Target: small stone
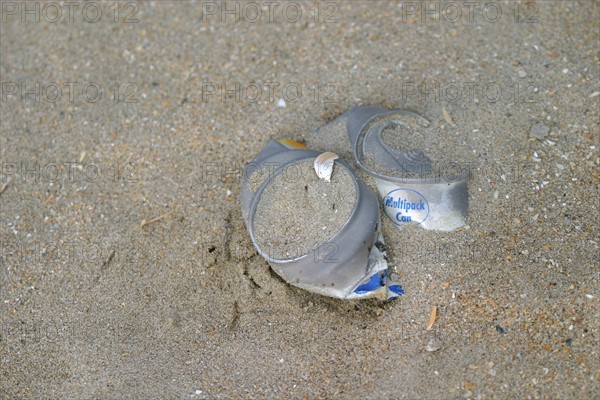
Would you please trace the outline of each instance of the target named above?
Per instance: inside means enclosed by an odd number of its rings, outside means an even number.
[[[527,75],[527,73],[523,70],[519,70],[518,72],[518,76],[521,78],[525,78]]]
[[[548,134],[550,129],[546,125],[540,124],[535,124],[537,125],[533,125],[530,131],[529,136],[540,140],[544,139]]]
[[[430,340],[426,347],[426,351],[430,352],[434,352],[440,350],[442,346],[442,341],[434,338]]]

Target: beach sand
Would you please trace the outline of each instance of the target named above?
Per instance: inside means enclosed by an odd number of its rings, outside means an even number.
[[[593,1],[491,2],[496,8],[460,3],[428,2],[429,14],[416,2],[283,3],[257,20],[250,5],[232,2],[227,6],[243,14],[236,24],[220,2],[99,3],[101,14],[81,3],[69,18],[64,4],[60,21],[52,22],[56,9],[40,4],[40,18],[20,12],[25,3],[3,4],[0,31],[1,116],[0,121],[0,237],[2,244],[0,276],[0,398],[168,398],[223,399],[256,398],[590,399],[600,397],[599,184],[599,4]],[[343,125],[323,137],[317,130],[356,104],[410,109],[429,119],[441,139],[470,150],[460,161],[471,172],[468,226],[448,234],[411,227],[400,231],[384,216],[383,227],[391,267],[397,272],[406,294],[391,302],[337,300],[310,293],[285,283],[254,250],[242,217],[239,200],[243,167],[273,138],[291,137],[318,151],[333,151],[349,163],[354,163]],[[435,322],[428,331],[432,307],[437,307]],[[374,189],[370,176],[357,172]]]

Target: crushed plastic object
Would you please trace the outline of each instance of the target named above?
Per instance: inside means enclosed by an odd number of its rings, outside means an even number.
[[[242,211],[253,243],[259,254],[267,260],[274,271],[290,284],[320,294],[343,299],[358,299],[372,297],[387,299],[399,296],[403,292],[395,274],[389,274],[386,253],[381,232],[380,212],[377,197],[369,187],[363,183],[343,160],[336,160],[334,168],[350,175],[355,186],[354,197],[345,201],[353,201],[351,213],[346,221],[337,221],[341,227],[329,238],[318,243],[298,243],[299,252],[283,257],[283,252],[273,246],[290,245],[273,239],[273,244],[264,238],[257,238],[256,220],[264,217],[256,214],[268,209],[269,197],[263,195],[277,185],[285,189],[297,185],[305,188],[309,197],[309,182],[318,189],[319,179],[313,172],[311,176],[296,176],[291,180],[289,171],[306,162],[313,163],[320,153],[295,146],[290,146],[288,141],[271,141],[245,169],[241,195]],[[303,214],[302,204],[306,199],[295,197],[286,199],[289,212]],[[261,184],[251,184],[249,177],[267,166],[271,168],[269,174],[263,174]],[[336,219],[336,211],[332,208],[329,214],[321,217]],[[296,226],[298,230],[306,229],[306,226]],[[335,181],[337,171],[330,180]],[[273,218],[285,218],[285,214]],[[323,181],[323,185],[332,185]]]
[[[398,227],[416,225],[426,229],[451,231],[465,225],[468,207],[468,173],[461,170],[445,175],[435,174],[433,162],[425,152],[417,148],[404,148],[404,133],[416,132],[427,139],[430,132],[422,130],[429,126],[429,121],[417,114],[406,110],[389,110],[381,107],[361,106],[352,108],[327,125],[345,128],[356,164],[374,178],[380,198],[358,177],[350,165],[335,153],[326,151],[328,146],[320,146],[325,153],[308,150],[304,144],[288,139],[273,140],[245,167],[241,198],[242,213],[254,245],[260,255],[266,259],[274,271],[288,283],[315,293],[343,299],[358,299],[376,297],[387,299],[398,297],[405,292],[388,266],[383,236],[381,231],[380,202],[386,216]],[[390,127],[398,129],[393,137],[399,148],[387,145],[384,135]],[[309,163],[312,170],[311,174],[290,175],[289,171],[305,171]],[[349,154],[339,143],[335,146],[339,154]],[[292,251],[295,245],[300,251]]]
[[[429,121],[417,114],[407,110],[389,110],[381,107],[361,106],[353,108],[347,112],[347,130],[357,164],[374,178],[383,204],[385,214],[399,228],[408,225],[418,225],[426,229],[445,231],[451,231],[465,225],[468,207],[468,183],[469,173],[459,169],[455,175],[441,176],[434,171],[432,160],[420,149],[399,150],[389,147],[381,136],[385,128],[396,126],[401,127],[408,131],[429,125]]]

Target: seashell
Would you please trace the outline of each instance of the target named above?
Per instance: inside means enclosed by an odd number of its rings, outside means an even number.
[[[330,182],[334,164],[334,160],[339,159],[338,155],[332,152],[326,152],[321,154],[316,158],[314,162],[314,166],[316,173],[319,178]]]
[[[430,352],[434,352],[439,350],[441,349],[443,344],[441,340],[436,338],[434,338],[430,340],[426,347],[426,351]]]

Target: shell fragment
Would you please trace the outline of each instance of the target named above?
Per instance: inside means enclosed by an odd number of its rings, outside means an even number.
[[[330,182],[332,173],[333,171],[334,161],[339,158],[338,155],[332,152],[326,152],[321,154],[315,159],[314,164],[315,171],[318,177],[327,181]]]

